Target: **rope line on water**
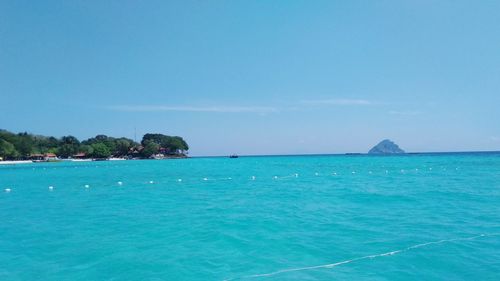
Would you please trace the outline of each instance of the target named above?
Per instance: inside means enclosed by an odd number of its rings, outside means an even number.
[[[383,253],[364,256],[346,260],[328,264],[319,265],[304,267],[295,268],[283,269],[268,273],[249,275],[238,277],[226,279],[223,281],[228,281],[240,279],[256,278],[263,277],[267,277],[290,272],[302,271],[318,269],[329,269],[345,264],[356,262],[361,260],[370,259],[387,256],[391,256],[415,249],[432,245],[445,243],[449,243],[457,241],[475,240],[475,239],[484,237],[499,236],[500,233],[491,233],[489,234],[482,234],[469,237],[446,239],[428,242],[417,244],[404,248]]]

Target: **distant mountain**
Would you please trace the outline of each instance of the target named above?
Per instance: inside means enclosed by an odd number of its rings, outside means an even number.
[[[398,145],[391,141],[392,140],[385,139],[369,150],[368,154],[398,154],[405,153],[405,151],[401,149]]]

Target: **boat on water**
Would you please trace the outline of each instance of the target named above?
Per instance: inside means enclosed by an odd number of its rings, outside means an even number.
[[[228,157],[230,158],[238,158],[239,156],[235,154],[233,154]]]

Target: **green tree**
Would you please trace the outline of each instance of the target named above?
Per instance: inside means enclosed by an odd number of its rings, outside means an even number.
[[[33,143],[32,153],[46,153],[50,151],[48,150],[53,150],[55,149],[60,145],[59,140],[53,137],[49,137],[37,135],[33,135],[32,137]]]
[[[170,154],[184,154],[189,148],[186,142],[181,138],[183,137],[175,136],[174,137],[161,134],[145,134],[141,142],[144,147],[147,143],[152,142],[160,145],[160,149],[161,149]]]
[[[83,144],[79,146],[79,152],[85,153],[87,155],[91,155],[93,153],[93,149],[91,145],[87,145]]]
[[[11,142],[19,153],[22,158],[29,156],[29,154],[33,152],[33,143],[34,143],[31,135],[30,135],[26,132],[22,133],[18,133],[16,137],[13,142]]]
[[[79,146],[76,146],[68,144],[64,144],[60,146],[57,151],[58,151],[58,156],[65,158],[67,158],[77,153],[78,147]]]
[[[108,158],[111,156],[111,152],[107,146],[103,143],[95,143],[91,145],[93,151],[91,155],[91,156],[95,158],[102,159]]]
[[[97,135],[97,136],[93,138],[89,138],[89,139],[82,142],[82,144],[89,145],[95,144],[97,143],[101,143],[107,146],[111,153],[116,155],[121,154],[117,151],[121,151],[122,147],[118,148],[117,145],[117,139],[113,138],[114,137],[109,137],[105,135]],[[125,138],[121,138],[121,139],[125,140],[129,140]]]
[[[58,149],[58,155],[65,158],[69,157],[79,152],[79,148],[80,144],[79,140],[76,137],[72,136],[63,136],[61,139],[62,146],[61,144],[59,148]]]
[[[158,153],[160,148],[159,144],[156,143],[152,141],[148,141],[150,142],[146,142],[144,148],[141,153],[143,157],[150,157],[153,155]]]
[[[171,152],[177,154],[182,153],[182,154],[186,152],[189,148],[183,138],[178,136],[173,136],[175,137],[170,137],[169,142],[167,147],[168,147]]]
[[[79,140],[76,137],[72,136],[68,135],[70,136],[64,136],[61,138],[61,142],[65,144],[78,145],[80,144]]]
[[[129,155],[147,157],[157,153],[184,154],[189,148],[186,142],[180,136],[171,136],[160,134],[145,134],[141,142],[142,146],[130,139],[124,138],[115,138],[104,135],[99,135],[81,142],[74,136],[64,136],[59,139],[51,137],[30,134],[26,132],[15,134],[5,130],[0,129],[1,151],[0,156],[7,159],[20,159],[27,158],[32,153],[54,153],[62,157],[69,157],[79,152],[83,152],[90,156],[101,158],[108,158],[110,155],[123,156]]]
[[[13,144],[2,139],[0,139],[0,157],[4,158],[5,159],[15,159],[19,157],[19,153],[18,152],[15,148]]]
[[[124,156],[128,154],[132,146],[132,142],[124,138],[120,138],[115,140],[115,155],[118,156]]]

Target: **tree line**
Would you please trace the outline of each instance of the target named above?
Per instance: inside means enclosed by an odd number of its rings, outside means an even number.
[[[92,138],[80,141],[74,136],[65,136],[58,138],[51,136],[46,136],[30,134],[26,132],[16,134],[5,130],[0,130],[0,156],[5,160],[17,160],[28,159],[35,154],[43,154],[52,153],[61,158],[70,158],[80,154],[79,157],[90,158],[97,158],[101,159],[110,157],[147,158],[157,154],[161,154],[175,156],[186,156],[189,147],[182,137],[159,134],[145,134],[140,143],[124,137],[117,138],[104,135],[98,135]]]

